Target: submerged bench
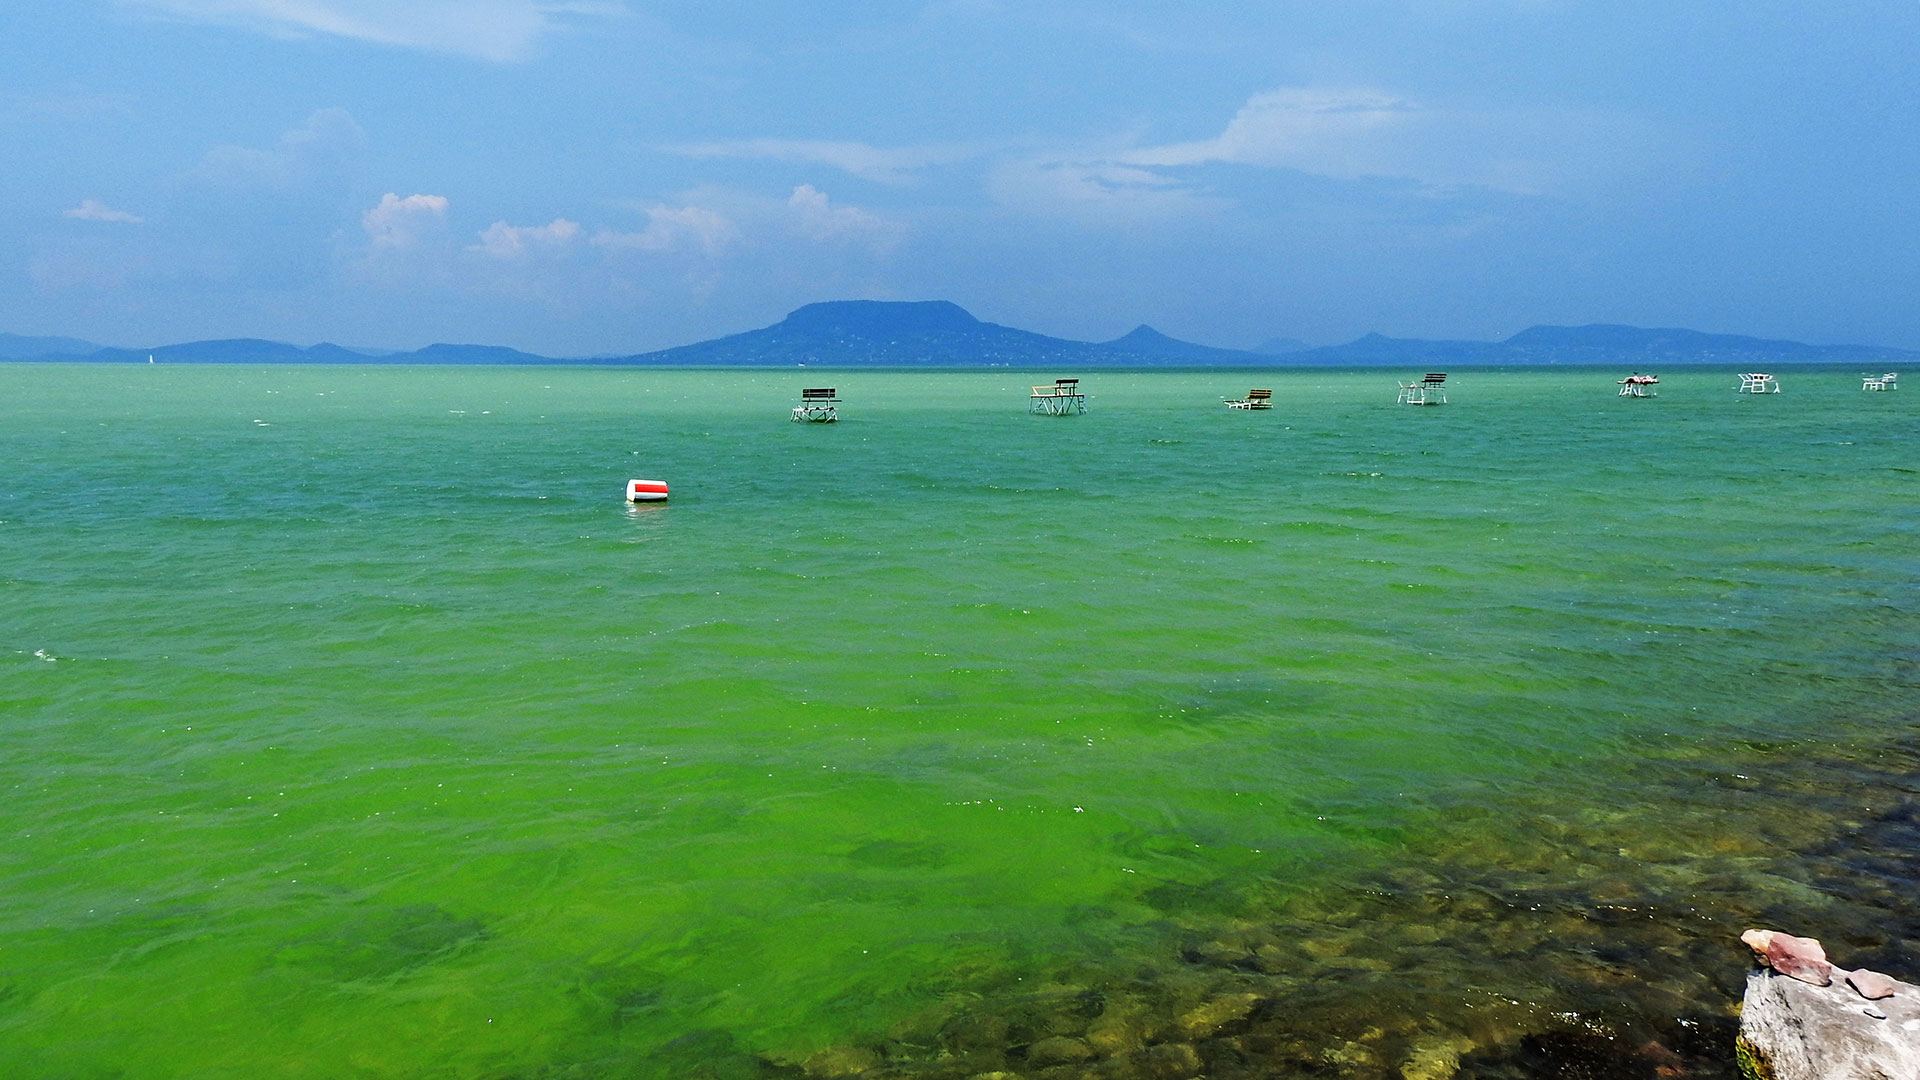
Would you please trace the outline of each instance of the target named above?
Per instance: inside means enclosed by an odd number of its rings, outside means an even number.
[[[837,421],[837,393],[835,388],[804,388],[801,392],[801,403],[793,408],[790,419],[797,422],[831,423]]]
[[[1086,412],[1085,395],[1078,387],[1078,378],[1056,379],[1055,384],[1032,386],[1029,402],[1029,413],[1048,415],[1061,415],[1082,414]]]
[[[1416,405],[1432,405],[1445,404],[1447,400],[1444,391],[1444,385],[1448,375],[1443,372],[1429,372],[1420,381],[1399,385],[1398,403]]]

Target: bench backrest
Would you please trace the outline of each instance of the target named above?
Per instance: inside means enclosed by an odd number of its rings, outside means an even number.
[[[801,395],[803,400],[830,400],[835,398],[836,392],[835,388],[804,388]]]
[[[1248,400],[1266,400],[1271,398],[1272,394],[1272,389],[1249,389],[1247,396]]]
[[[1427,373],[1422,380],[1423,385],[1434,386],[1439,385],[1444,383],[1447,377],[1446,373]]]

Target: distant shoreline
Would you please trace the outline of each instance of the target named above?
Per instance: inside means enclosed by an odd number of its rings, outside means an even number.
[[[167,363],[330,365],[455,365],[789,369],[803,367],[830,369],[1269,370],[1328,368],[1420,367],[1430,370],[1515,367],[1622,366],[1644,369],[1719,365],[1757,369],[1790,365],[1912,366],[1920,352],[1864,345],[1827,346],[1672,328],[1647,328],[1610,324],[1531,327],[1501,341],[1402,339],[1370,334],[1341,345],[1244,350],[1219,348],[1173,339],[1144,324],[1110,342],[1075,341],[984,322],[950,302],[835,301],[805,305],[775,325],[687,345],[622,356],[554,358],[494,345],[436,343],[410,352],[354,349],[325,342],[308,347],[260,339],[211,340],[135,349],[105,347],[77,339],[0,335],[0,360],[75,363]]]
[[[1035,363],[1031,364],[880,364],[864,363],[746,364],[646,363],[556,359],[526,362],[378,360],[350,361],[199,360],[138,361],[81,357],[0,357],[0,365],[82,367],[149,367],[419,368],[578,369],[650,371],[739,371],[904,374],[923,373],[1030,373],[1038,371],[1070,371],[1103,374],[1170,373],[1263,373],[1369,371],[1398,371],[1424,367],[1453,372],[1479,372],[1551,370],[1615,372],[1627,366],[1652,373],[1663,371],[1736,371],[1759,366],[1799,370],[1854,371],[1875,365],[1855,360],[1813,359],[1716,359],[1656,362],[1646,361],[1567,361],[1537,360],[1424,365],[1418,361],[1401,361],[1241,364],[1162,363],[1108,364]]]

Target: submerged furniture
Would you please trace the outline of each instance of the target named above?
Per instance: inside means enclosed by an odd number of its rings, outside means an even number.
[[[1226,401],[1227,407],[1234,409],[1261,410],[1271,409],[1272,390],[1255,388],[1248,391],[1244,399]]]
[[[1780,392],[1780,387],[1773,374],[1763,373],[1740,373],[1741,384],[1736,392],[1760,394]]]
[[[1863,390],[1874,391],[1897,390],[1897,373],[1887,373],[1880,376],[1866,376],[1863,380]]]
[[[838,400],[835,388],[806,388],[801,391],[802,398],[801,403],[793,408],[790,420],[797,422],[833,423],[837,421],[836,404]]]
[[[1651,388],[1659,382],[1657,375],[1642,375],[1636,372],[1618,382],[1620,388],[1618,396],[1645,398],[1657,396]]]
[[[1086,413],[1085,395],[1078,387],[1078,379],[1057,379],[1054,384],[1033,386],[1029,401],[1029,412],[1035,414],[1060,416]]]
[[[1428,373],[1418,382],[1399,384],[1398,403],[1414,405],[1439,405],[1447,402],[1444,390],[1444,384],[1447,377],[1446,373]]]

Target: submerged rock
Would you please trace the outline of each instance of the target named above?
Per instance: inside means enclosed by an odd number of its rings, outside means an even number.
[[[1743,1073],[1752,1080],[1912,1080],[1920,1075],[1920,987],[1895,982],[1893,995],[1868,1004],[1849,986],[1813,984],[1762,968],[1750,973],[1742,1008],[1738,1047]]]
[[[1202,1038],[1212,1035],[1224,1027],[1244,1019],[1262,999],[1260,995],[1249,993],[1235,993],[1216,998],[1181,1016],[1178,1021],[1178,1028],[1187,1038]]]
[[[877,1067],[881,1062],[880,1056],[874,1051],[863,1047],[833,1047],[814,1054],[805,1061],[802,1067],[807,1076],[816,1080],[839,1080],[860,1075]]]
[[[1107,1014],[1096,1020],[1086,1033],[1086,1042],[1097,1052],[1110,1057],[1126,1055],[1140,1048],[1144,1044],[1143,1026],[1137,1017],[1121,1014]]]
[[[1027,1061],[1035,1067],[1080,1063],[1094,1056],[1094,1052],[1087,1043],[1075,1038],[1053,1036],[1036,1041],[1027,1048]]]
[[[1137,1058],[1144,1073],[1155,1080],[1182,1080],[1198,1075],[1202,1068],[1202,1061],[1194,1046],[1187,1043],[1167,1043],[1151,1047]]]
[[[1458,1072],[1461,1054],[1473,1047],[1473,1040],[1462,1036],[1447,1036],[1425,1039],[1415,1043],[1399,1068],[1403,1080],[1451,1080]]]

